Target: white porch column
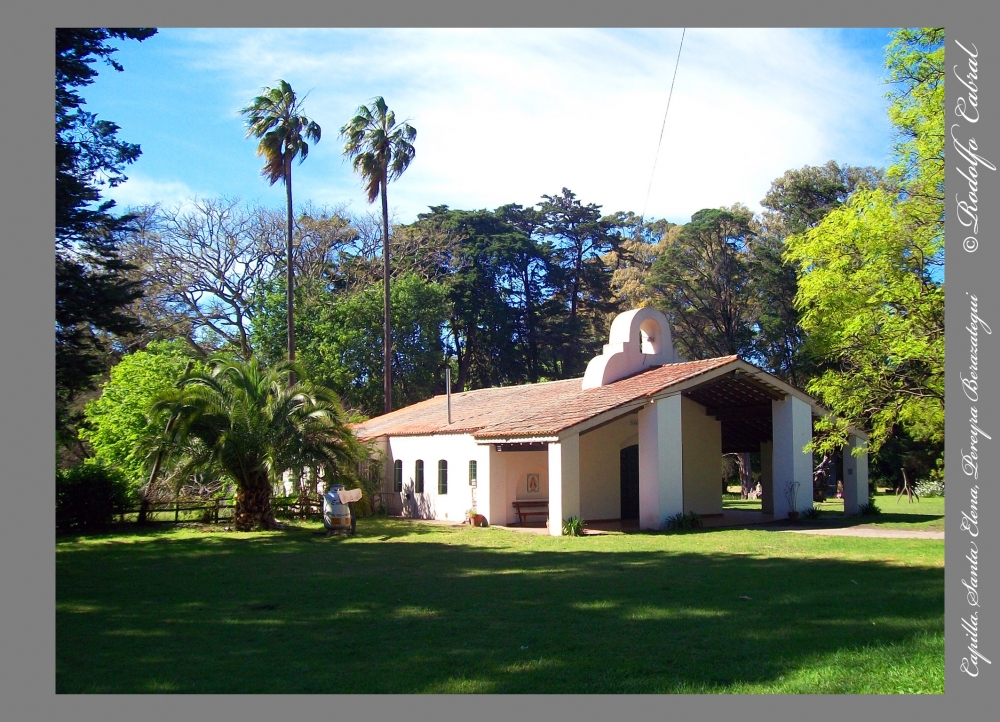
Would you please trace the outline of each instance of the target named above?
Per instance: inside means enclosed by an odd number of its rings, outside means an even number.
[[[760,477],[761,491],[762,512],[766,514],[774,514],[774,500],[775,496],[774,492],[773,459],[773,442],[762,442],[760,446],[761,464],[761,473]]]
[[[644,406],[638,413],[639,443],[639,498],[640,528],[658,530],[669,516],[683,512],[682,419],[681,415],[682,397],[678,394],[657,400],[653,404]]]
[[[479,484],[477,498],[479,513],[485,516],[489,523],[495,525],[507,525],[513,514],[513,510],[507,497],[506,480],[506,457],[504,453],[497,451],[495,445],[491,444],[489,448],[488,461],[485,469],[478,470],[479,478],[477,482]]]
[[[773,495],[773,514],[778,518],[784,518],[791,509],[788,496],[788,486],[790,482],[797,482],[794,501],[795,510],[801,512],[812,507],[812,453],[802,450],[812,439],[811,405],[789,394],[782,401],[772,401],[773,450],[772,455]]]
[[[848,442],[843,451],[843,469],[844,509],[845,515],[858,515],[860,505],[868,503],[869,493],[868,470],[868,455],[865,441],[854,435],[849,435]],[[854,449],[860,448],[864,449],[858,456],[854,456]]]
[[[549,533],[553,536],[561,536],[563,521],[572,516],[580,517],[579,434],[574,433],[560,439],[560,442],[548,443],[549,524]]]

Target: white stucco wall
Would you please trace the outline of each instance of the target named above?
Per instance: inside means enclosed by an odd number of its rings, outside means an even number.
[[[463,433],[414,437],[391,437],[388,446],[390,481],[392,477],[392,465],[397,460],[402,460],[404,498],[403,503],[404,513],[422,518],[463,521],[466,510],[472,507],[472,491],[469,485],[469,460],[477,460],[478,492],[477,510],[489,519],[489,503],[484,504],[490,471],[489,447],[477,445],[471,436]],[[448,462],[448,491],[443,495],[438,493],[438,463],[442,458]],[[419,494],[414,493],[415,462],[418,458],[424,461],[424,492]]]
[[[693,511],[699,514],[722,514],[721,477],[721,422],[705,414],[705,407],[683,396],[681,404],[683,463],[683,503],[685,512]]]
[[[766,514],[774,514],[774,494],[773,471],[773,443],[770,441],[760,443],[761,465],[761,473],[760,477],[761,491],[762,512]]]
[[[811,407],[797,397],[790,395],[784,399],[772,401],[772,441],[773,507],[775,516],[783,519],[791,508],[788,496],[788,486],[790,482],[796,482],[794,505],[796,511],[801,512],[813,507],[812,478],[812,454],[803,449],[812,439]]]
[[[548,444],[549,489],[549,534],[555,536],[561,535],[563,521],[571,517],[580,517],[580,434],[570,432],[562,434],[558,442]]]
[[[510,457],[509,453],[496,451],[494,445],[488,445],[482,448],[487,450],[489,460],[488,475],[484,476],[483,471],[479,473],[480,505],[484,510],[480,511],[491,524],[506,524],[510,505],[507,494],[506,479],[506,461]]]
[[[844,511],[846,515],[857,515],[861,505],[868,503],[869,493],[868,468],[868,459],[865,441],[854,435],[850,435],[848,443],[843,452],[843,465]],[[853,453],[856,448],[864,449],[858,456]]]
[[[618,519],[621,514],[620,452],[627,440],[634,439],[630,443],[638,443],[638,414],[632,414],[580,435],[580,513],[585,520]]]
[[[659,530],[669,516],[683,512],[682,404],[680,394],[661,398],[638,411],[640,528]]]

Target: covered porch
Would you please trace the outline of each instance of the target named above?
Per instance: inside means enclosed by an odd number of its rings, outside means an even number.
[[[585,519],[590,530],[660,530],[672,515],[695,512],[707,528],[766,523],[787,518],[789,510],[803,512],[813,506],[813,462],[811,453],[802,450],[812,438],[813,415],[819,408],[806,395],[741,361],[687,385],[602,414],[550,437],[490,444],[491,524],[545,528],[545,513],[521,521],[514,503],[532,499],[547,502],[548,534],[561,535],[562,521],[574,516]],[[722,508],[721,455],[739,452],[760,453],[762,500],[761,511]],[[845,513],[854,515],[867,499],[867,456],[863,451],[864,439],[857,434],[843,454]],[[851,452],[861,446],[860,456]]]

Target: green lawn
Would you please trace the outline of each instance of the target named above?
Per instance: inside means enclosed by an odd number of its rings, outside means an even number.
[[[875,504],[882,512],[879,516],[853,517],[843,517],[843,500],[832,498],[814,505],[821,513],[820,519],[826,522],[836,522],[838,526],[873,526],[882,528],[905,529],[931,531],[944,531],[945,497],[928,497],[909,503],[904,495],[898,498],[892,493],[880,494],[875,497]],[[744,500],[728,497],[723,500],[723,509],[761,510],[761,500]]]
[[[282,532],[234,534],[209,526],[156,529],[57,539],[56,688],[58,693],[100,692],[423,693],[446,692],[663,693],[686,692],[761,693],[943,693],[943,541],[822,537],[744,530],[554,538],[508,531],[364,519],[355,538],[317,536],[317,521]]]

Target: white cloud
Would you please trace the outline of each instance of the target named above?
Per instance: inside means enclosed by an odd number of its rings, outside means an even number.
[[[418,129],[416,161],[388,195],[404,222],[436,203],[465,208],[491,207],[510,202],[530,204],[567,186],[585,202],[600,202],[606,211],[643,211],[680,36],[680,30],[571,30],[203,30],[190,32],[198,70],[218,74],[234,112],[264,85],[286,77],[301,94],[308,90],[307,112],[324,126],[324,139],[301,170],[313,198],[321,202],[349,201],[357,208],[367,205],[349,165],[340,161],[337,130],[359,104],[379,93]],[[683,221],[700,208],[742,202],[755,209],[774,178],[788,169],[833,159],[850,164],[884,164],[888,135],[878,74],[838,45],[835,34],[816,30],[691,30],[687,33],[646,214]]]
[[[180,207],[185,208],[190,206],[193,199],[197,197],[206,197],[213,194],[198,193],[182,182],[156,179],[150,178],[138,173],[130,172],[128,181],[114,189],[106,189],[102,195],[115,201],[120,210],[158,203],[167,208]]]

